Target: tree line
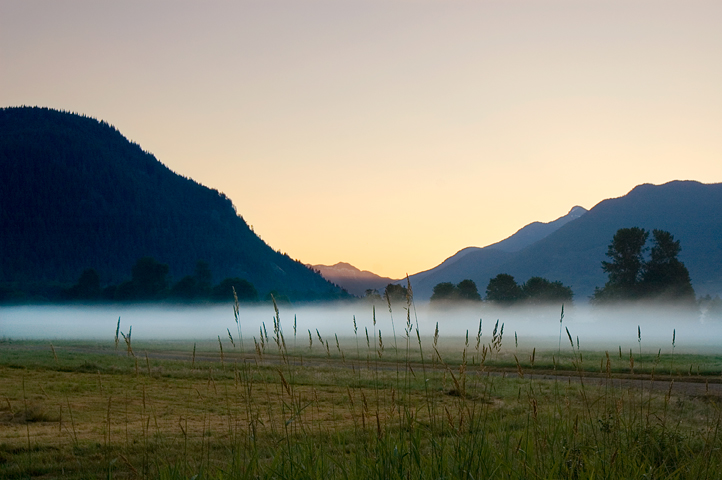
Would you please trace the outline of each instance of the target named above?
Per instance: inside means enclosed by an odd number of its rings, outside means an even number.
[[[648,300],[694,304],[696,299],[688,270],[678,258],[682,246],[669,231],[655,229],[651,231],[651,246],[647,246],[650,232],[638,227],[619,229],[613,237],[605,255],[610,259],[601,263],[602,270],[609,276],[603,288],[597,287],[591,299],[592,304],[603,304],[623,301]],[[488,282],[484,300],[501,305],[528,304],[532,305],[570,303],[574,295],[571,287],[563,285],[561,281],[552,281],[535,275],[519,286],[512,275],[502,272]],[[481,302],[481,298],[474,280],[466,279],[457,284],[450,282],[441,282],[434,287],[430,302]],[[722,309],[722,299],[707,296],[698,302],[703,310],[714,313]]]
[[[69,301],[136,301],[140,302],[166,300],[185,302],[209,301],[216,302],[232,301],[234,297],[234,289],[239,302],[255,302],[259,300],[259,295],[254,285],[247,280],[235,277],[226,278],[216,285],[212,285],[212,273],[208,263],[201,260],[197,261],[194,274],[185,276],[175,283],[171,283],[169,276],[169,266],[159,262],[152,257],[143,257],[138,259],[132,268],[131,279],[116,285],[101,286],[100,277],[96,270],[91,268],[83,271],[76,284],[62,292],[63,299]],[[285,297],[276,293],[275,297],[284,301]]]
[[[530,304],[567,303],[571,302],[573,295],[572,289],[557,281],[550,281],[541,277],[533,277],[521,285],[517,284],[513,276],[503,273],[491,279],[486,288],[485,301],[492,302],[502,305],[510,305],[520,303]],[[450,282],[443,282],[434,286],[430,302],[479,302],[483,301],[475,283],[472,279],[464,279],[456,285]]]

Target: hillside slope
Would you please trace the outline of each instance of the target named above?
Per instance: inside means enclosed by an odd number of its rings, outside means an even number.
[[[682,251],[679,257],[687,267],[697,294],[719,294],[722,290],[722,184],[703,184],[692,181],[675,181],[660,185],[645,184],[636,187],[625,196],[602,201],[579,218],[569,222],[546,237],[516,252],[511,253],[494,250],[492,245],[480,251],[469,251],[460,259],[442,269],[438,267],[433,275],[424,275],[417,283],[415,291],[420,299],[428,299],[434,284],[445,281],[457,282],[465,278],[473,278],[482,293],[491,278],[500,273],[512,274],[520,283],[533,276],[540,276],[553,280],[559,280],[572,287],[577,301],[585,302],[597,286],[602,286],[607,280],[600,266],[614,233],[621,228],[637,226],[649,230],[657,228],[669,231],[681,242]]]
[[[154,157],[126,139],[112,126],[94,119],[48,109],[23,107],[0,109],[0,282],[20,284],[41,282],[74,283],[85,268],[96,268],[104,283],[116,283],[129,278],[132,265],[139,257],[150,256],[169,265],[174,279],[191,274],[198,259],[209,262],[215,281],[227,277],[240,277],[251,281],[262,295],[274,288],[296,299],[332,298],[343,294],[340,290],[301,263],[273,250],[252,232],[226,196],[171,171]]]
[[[478,247],[468,247],[461,250],[434,268],[409,276],[418,299],[430,299],[434,286],[441,282],[451,281],[457,283],[465,279],[474,279],[482,295],[488,279],[481,284],[478,280],[480,271],[492,270],[513,257],[513,253],[517,252],[546,237],[568,223],[584,215],[587,211],[583,207],[575,206],[565,215],[551,222],[532,222],[505,239],[482,248]]]

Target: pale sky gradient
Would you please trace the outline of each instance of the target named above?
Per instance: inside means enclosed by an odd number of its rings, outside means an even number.
[[[178,173],[226,193],[249,224],[272,246],[306,263],[332,264],[342,260],[386,276],[399,277],[433,267],[465,246],[483,246],[505,238],[530,221],[552,221],[577,204],[589,208],[604,199],[624,195],[637,184],[689,179],[710,183],[722,181],[722,1],[508,0],[504,1],[286,0],[232,1],[0,0],[0,106],[37,105],[78,112],[109,122]]]

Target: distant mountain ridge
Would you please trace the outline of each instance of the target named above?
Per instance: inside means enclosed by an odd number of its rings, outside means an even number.
[[[85,268],[97,269],[103,283],[118,283],[129,278],[132,266],[140,257],[149,256],[169,265],[174,281],[193,273],[196,261],[207,261],[216,282],[227,277],[240,277],[252,282],[263,297],[269,290],[278,290],[293,299],[337,298],[346,294],[303,264],[273,250],[252,231],[225,195],[173,172],[136,144],[130,142],[109,124],[91,118],[44,108],[17,107],[0,109],[0,275],[0,284],[73,284]]]
[[[514,234],[505,239],[485,247],[467,247],[448,258],[437,267],[409,276],[416,292],[416,283],[428,276],[434,276],[436,272],[458,262],[467,254],[485,251],[482,255],[492,265],[496,264],[506,258],[507,253],[516,252],[549,235],[567,223],[578,218],[587,211],[583,207],[575,206],[564,216],[550,222],[534,222],[523,227]],[[328,280],[344,288],[351,293],[361,297],[367,289],[376,289],[381,291],[390,283],[405,283],[404,279],[398,280],[380,276],[368,271],[362,271],[348,263],[340,262],[332,266],[320,265],[315,265],[311,267],[317,270]],[[422,292],[423,297],[430,297],[430,293]],[[470,270],[466,275],[474,275]]]
[[[575,206],[565,215],[551,222],[533,222],[523,227],[513,234],[505,239],[485,247],[466,247],[447,259],[436,267],[410,276],[413,285],[420,285],[415,287],[415,292],[419,292],[422,297],[430,297],[431,293],[425,286],[427,282],[421,282],[425,278],[436,278],[452,266],[462,261],[465,256],[472,254],[480,261],[492,266],[500,264],[513,253],[519,251],[551,234],[569,222],[575,220],[585,214],[587,210],[580,206]],[[465,265],[457,265],[458,270],[470,276],[464,278],[472,278],[473,268],[469,268]]]
[[[509,237],[499,242],[489,245],[483,248],[493,248],[508,252],[517,252],[548,236],[569,222],[575,220],[585,214],[587,210],[580,206],[574,206],[566,215],[550,222],[534,222],[523,227]]]
[[[655,228],[670,231],[681,243],[682,251],[679,257],[688,268],[697,295],[722,293],[722,184],[704,184],[693,181],[674,181],[661,185],[642,184],[636,187],[624,196],[600,202],[586,213],[566,223],[545,237],[517,251],[509,252],[491,246],[481,249],[466,249],[466,253],[452,262],[453,256],[437,267],[410,277],[417,298],[422,300],[430,298],[434,284],[447,281],[458,282],[466,278],[474,280],[482,294],[490,279],[500,273],[512,274],[519,283],[533,276],[541,276],[554,281],[558,280],[572,287],[577,301],[585,302],[597,286],[603,286],[607,278],[601,270],[601,262],[606,259],[607,247],[617,229],[636,226],[650,230]]]
[[[377,275],[369,271],[359,269],[350,264],[343,262],[339,262],[332,266],[322,265],[311,265],[312,268],[320,272],[322,276],[331,282],[342,287],[352,294],[358,296],[364,296],[367,289],[371,289],[383,291],[388,284],[397,282],[397,280]]]

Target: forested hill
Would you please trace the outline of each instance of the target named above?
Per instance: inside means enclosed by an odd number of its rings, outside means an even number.
[[[44,108],[0,108],[0,285],[73,284],[84,270],[90,268],[97,270],[102,284],[118,283],[129,279],[132,267],[139,258],[148,256],[169,265],[173,281],[192,273],[199,259],[209,264],[215,283],[226,277],[241,277],[254,284],[261,296],[272,290],[278,290],[293,299],[334,298],[345,295],[342,291],[299,262],[275,251],[254,234],[225,195],[173,172],[138,145],[129,141],[114,127],[91,118]]]

